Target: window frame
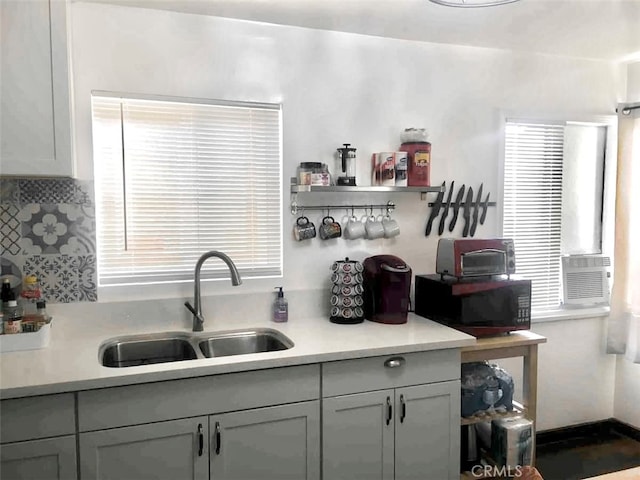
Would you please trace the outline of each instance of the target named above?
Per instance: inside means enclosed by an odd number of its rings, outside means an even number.
[[[617,159],[617,114],[587,114],[583,112],[567,111],[558,111],[554,112],[542,111],[501,110],[499,114],[499,154],[497,191],[498,205],[496,214],[497,222],[497,230],[500,236],[504,236],[504,182],[506,154],[506,122],[555,123],[568,123],[577,124],[584,123],[589,125],[606,127],[606,136],[604,166],[604,174],[601,253],[611,258],[611,278],[613,278],[615,227],[615,202]],[[532,323],[560,320],[570,318],[590,318],[608,315],[609,306],[566,306],[560,305],[557,309],[532,311]]]
[[[279,111],[278,147],[279,153],[278,165],[277,169],[279,173],[278,186],[278,207],[277,216],[279,220],[279,274],[245,277],[243,293],[248,293],[264,291],[265,286],[272,287],[274,278],[284,278],[284,240],[283,231],[284,227],[283,196],[284,188],[283,129],[283,103],[266,103],[158,95],[92,90],[91,96],[153,101],[187,103],[248,108],[265,108]],[[161,299],[190,296],[193,288],[193,277],[187,278],[170,282],[131,284],[97,285],[100,302],[111,302],[125,300],[138,300]],[[231,284],[227,278],[207,278],[203,275],[201,288],[202,296],[214,293],[239,292],[230,290]],[[96,178],[96,195],[99,189],[98,182]],[[91,141],[91,151],[93,155],[93,135]],[[91,111],[91,124],[93,129],[93,115]],[[247,281],[252,286],[247,290]],[[193,266],[195,269],[195,260]]]

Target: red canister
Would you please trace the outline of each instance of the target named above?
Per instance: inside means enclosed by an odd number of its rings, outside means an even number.
[[[399,150],[407,153],[407,161],[408,165],[407,172],[407,182],[408,186],[430,186],[431,145],[427,140],[427,134],[425,129],[411,128],[407,128],[401,135],[401,139],[402,143]]]

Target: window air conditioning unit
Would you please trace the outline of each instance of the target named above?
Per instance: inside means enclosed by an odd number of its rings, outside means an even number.
[[[609,304],[609,283],[608,279],[610,275],[607,269],[610,265],[610,257],[599,255],[567,255],[561,257],[561,264],[563,291],[563,304],[568,305]]]

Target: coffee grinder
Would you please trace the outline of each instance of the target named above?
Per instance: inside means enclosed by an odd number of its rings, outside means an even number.
[[[337,178],[337,185],[346,186],[356,186],[356,148],[350,147],[350,144],[346,143],[342,148],[337,149],[341,163],[341,167],[343,175]]]

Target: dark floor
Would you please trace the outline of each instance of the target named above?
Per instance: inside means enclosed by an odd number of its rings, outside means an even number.
[[[578,480],[617,471],[640,466],[640,440],[636,432],[630,431],[624,426],[609,422],[603,423],[582,428],[577,428],[564,433],[556,432],[542,432],[538,435],[537,456],[536,466],[545,480]]]

